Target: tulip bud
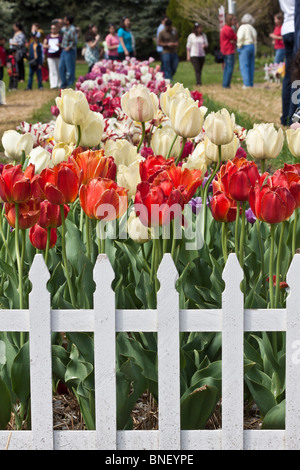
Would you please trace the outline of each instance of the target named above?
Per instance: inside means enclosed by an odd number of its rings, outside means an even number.
[[[141,181],[139,167],[140,163],[137,159],[136,161],[127,166],[120,164],[118,168],[117,177],[117,182],[118,186],[123,187],[128,190],[128,198],[134,197],[136,193],[136,187]]]
[[[30,153],[33,147],[34,140],[33,136],[29,133],[21,134],[14,130],[8,130],[3,133],[2,140],[2,144],[5,152],[5,156],[13,160],[20,160],[22,156],[22,152],[24,151],[26,156]]]
[[[192,138],[197,136],[201,132],[203,124],[204,116],[208,108],[202,107],[199,108],[197,103],[191,98],[179,99],[176,97],[172,99],[169,110],[170,114],[170,120],[173,128],[176,134],[182,137],[187,138]]]
[[[300,157],[300,128],[296,128],[298,129],[288,129],[286,132],[287,141],[289,149],[293,156],[298,157]]]
[[[57,143],[62,142],[66,143],[67,144],[76,144],[75,127],[75,126],[67,124],[62,118],[60,114],[56,120],[54,129],[54,133],[53,135],[54,139]]]
[[[273,159],[277,157],[281,151],[283,146],[284,140],[284,134],[282,129],[276,130],[273,123],[264,123],[260,124],[254,124],[253,129],[249,130],[246,139],[246,143],[247,149],[249,153],[253,158],[261,160],[262,159]]]
[[[81,125],[85,123],[88,114],[90,110],[88,102],[83,92],[79,91],[75,91],[72,89],[65,89],[61,91],[61,97],[56,97],[56,103],[59,109],[61,117],[67,124],[74,125]]]
[[[47,167],[52,167],[53,165],[51,159],[51,155],[47,150],[40,146],[33,149],[32,149],[29,155],[30,159],[30,163],[34,165],[35,167],[35,173],[37,174],[41,173],[42,170]]]
[[[161,155],[166,158],[168,156],[169,150],[176,135],[176,134],[169,123],[164,125],[160,128],[157,128],[154,132],[152,136],[151,142],[151,146],[153,150],[155,155]],[[179,155],[180,149],[180,139],[178,138],[173,146],[172,150],[169,157],[175,157]]]
[[[234,124],[232,119],[227,109],[224,108],[217,112],[211,112],[206,118],[203,125],[206,135],[214,145],[224,145],[228,144],[232,141],[233,137],[233,130]]]
[[[100,113],[96,112],[90,111],[86,117],[84,124],[80,126],[81,136],[80,141],[80,145],[84,147],[94,147],[100,144],[102,137],[104,126],[104,122],[103,117]],[[75,134],[77,140],[78,131],[76,127]]]
[[[130,238],[138,243],[142,244],[148,241],[151,237],[150,233],[151,233],[150,229],[144,225],[142,223],[140,219],[136,214],[135,210],[131,210],[127,223],[127,231]]]
[[[156,116],[158,109],[159,102],[157,96],[153,93],[149,91],[149,89],[142,85],[134,85],[131,89],[122,96],[121,103],[122,108],[125,113],[133,120],[139,122],[144,122],[148,121],[152,119]]]
[[[47,230],[43,228],[37,224],[36,224],[30,228],[29,233],[29,238],[32,245],[37,249],[41,250],[45,250],[46,249],[47,241]],[[56,228],[51,228],[50,231],[50,244],[49,248],[53,248],[55,246],[57,239],[57,232]]]

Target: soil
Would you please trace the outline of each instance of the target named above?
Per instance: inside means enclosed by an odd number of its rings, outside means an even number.
[[[250,117],[258,122],[274,122],[275,125],[281,127],[280,118],[282,106],[281,101],[281,91],[282,85],[270,82],[260,84],[256,84],[253,88],[243,89],[241,85],[237,84],[233,84],[230,89],[225,89],[218,85],[204,85],[198,88],[200,92],[207,95],[215,101],[221,103],[227,107],[232,109],[237,110],[241,113],[246,114]]]

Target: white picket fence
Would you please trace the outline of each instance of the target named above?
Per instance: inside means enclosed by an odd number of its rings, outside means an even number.
[[[31,431],[0,431],[0,449],[21,449],[90,450],[94,449],[115,450],[203,450],[240,449],[267,450],[300,449],[300,397],[298,392],[300,385],[300,291],[299,287],[300,255],[295,255],[287,279],[290,289],[286,309],[245,310],[240,285],[243,273],[235,255],[230,255],[223,273],[225,288],[222,298],[222,309],[192,310],[180,310],[178,294],[174,287],[178,275],[170,254],[165,254],[158,273],[160,285],[156,310],[116,310],[114,293],[110,287],[115,275],[106,255],[99,255],[94,271],[96,287],[93,310],[51,310],[49,293],[46,287],[49,274],[42,255],[36,255],[30,273],[33,288],[30,294],[28,310],[0,310],[0,331],[30,331]],[[51,332],[94,332],[96,431],[53,431],[51,343]],[[243,331],[286,331],[286,430],[243,430],[243,385],[244,381],[243,360]],[[148,431],[116,431],[115,332],[131,332],[157,332],[158,342],[159,418],[159,429]],[[180,378],[179,331],[222,332],[222,429],[181,431],[180,426]]]

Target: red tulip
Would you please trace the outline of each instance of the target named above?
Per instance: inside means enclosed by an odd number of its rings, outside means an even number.
[[[272,182],[272,178],[265,173],[250,191],[249,196],[249,204],[256,217],[261,220],[271,224],[279,223],[289,218],[292,214],[296,205],[295,200],[288,188],[280,186],[274,186]]]
[[[148,182],[142,182],[137,186],[137,190],[134,203],[135,205],[136,212],[144,226],[152,226],[165,225],[182,213],[182,207],[184,203],[184,199],[182,194],[179,189],[174,189],[170,183],[163,184],[158,186],[152,185]]]
[[[272,177],[272,183],[277,186],[282,186],[288,188],[295,200],[296,204],[296,208],[300,207],[300,164],[291,165],[285,164],[283,169],[277,170]]]
[[[31,186],[30,179],[24,175],[21,165],[14,166],[10,164],[5,165],[0,176],[0,197],[4,202],[9,203],[23,203],[27,201],[31,198]]]
[[[237,204],[223,192],[218,192],[214,194],[210,201],[210,203],[212,214],[215,220],[219,222],[232,222],[236,219],[237,211]]]
[[[40,202],[31,198],[30,200],[24,203],[19,203],[19,229],[27,229],[31,227],[36,224],[39,218],[40,212]],[[9,224],[14,228],[15,228],[16,217],[15,204],[9,203],[5,203],[5,216],[7,219]]]
[[[152,183],[155,177],[163,170],[169,166],[174,163],[174,157],[167,160],[161,156],[150,155],[144,161],[140,162],[140,173],[141,181],[147,181],[150,183]]]
[[[53,169],[46,169],[47,171],[41,176],[45,184],[44,189],[45,195],[47,200],[54,204],[62,205],[74,202],[78,195],[78,191],[81,183],[82,175],[82,171],[79,172],[74,163],[68,162],[63,162],[53,167]]]
[[[30,241],[35,248],[40,250],[44,250],[46,249],[47,241],[47,230],[43,228],[37,224],[36,224],[30,228],[29,233],[29,237]],[[51,228],[50,233],[50,244],[49,248],[53,248],[55,246],[57,239],[57,232],[56,228]]]
[[[38,220],[38,224],[45,229],[50,228],[56,228],[60,226],[62,222],[61,219],[60,205],[54,204],[46,200],[41,202],[40,207],[40,215]],[[64,217],[66,218],[70,209],[68,205],[64,205]]]
[[[87,151],[79,153],[76,155],[71,157],[70,161],[73,161],[78,168],[79,172],[81,169],[83,173],[82,180],[82,184],[86,184],[89,179],[100,177],[115,180],[116,174],[116,165],[114,161],[113,157],[104,157],[104,150],[99,150],[95,151],[87,150]]]
[[[221,184],[222,188],[229,197],[236,201],[247,201],[249,197],[249,193],[250,189],[260,178],[259,172],[255,162],[247,160],[243,158],[235,158],[231,161],[228,161],[224,169],[224,165],[220,172],[221,178]]]
[[[128,203],[127,190],[117,185],[114,181],[103,178],[95,178],[90,180],[85,184],[81,185],[79,193],[80,205],[89,218],[101,220],[113,220],[122,216],[127,209]]]

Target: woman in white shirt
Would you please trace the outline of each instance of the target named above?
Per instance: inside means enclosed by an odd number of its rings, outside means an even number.
[[[188,37],[187,40],[186,51],[187,49],[187,61],[191,61],[195,71],[196,79],[196,85],[198,86],[202,84],[201,77],[202,73],[202,69],[205,61],[206,50],[208,46],[207,36],[203,32],[202,25],[198,23],[195,23],[193,31]]]
[[[241,25],[237,32],[237,48],[239,55],[239,60],[240,70],[242,77],[244,83],[243,88],[253,87],[254,79],[255,62],[255,58],[257,43],[257,34],[255,29],[253,25],[255,21],[251,14],[245,14],[241,20]]]

